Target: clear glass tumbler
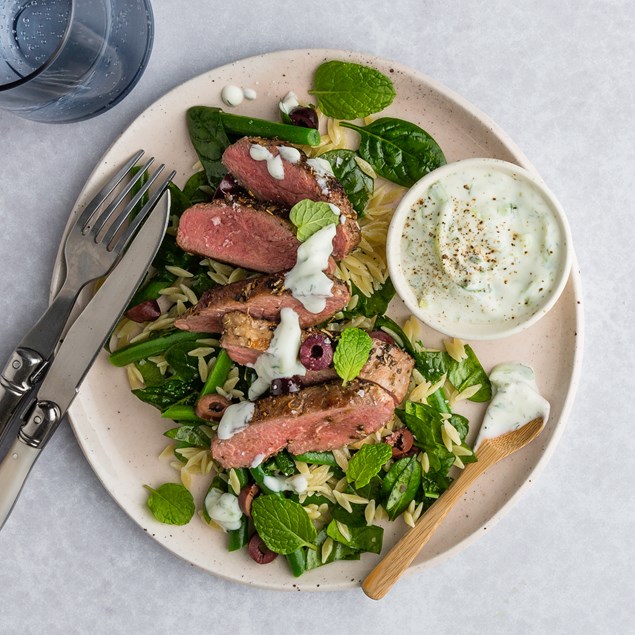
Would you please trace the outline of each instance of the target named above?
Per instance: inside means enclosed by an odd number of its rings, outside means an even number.
[[[133,88],[146,67],[152,47],[154,28],[152,11],[149,0],[0,0],[0,107],[25,118],[45,122],[74,122],[95,116],[114,106]]]

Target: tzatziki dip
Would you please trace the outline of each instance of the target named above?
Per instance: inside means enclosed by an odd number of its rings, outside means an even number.
[[[469,159],[444,166],[427,175],[409,191],[397,210],[388,238],[388,258],[392,277],[399,294],[415,315],[438,330],[456,337],[483,339],[510,334],[535,321],[551,307],[565,284],[570,264],[568,231],[563,214],[554,198],[534,176],[515,165],[492,159]]]

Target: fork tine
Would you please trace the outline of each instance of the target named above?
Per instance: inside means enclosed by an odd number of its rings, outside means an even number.
[[[138,191],[125,208],[114,220],[111,224],[102,240],[103,244],[108,246],[117,234],[136,207],[164,169],[166,165],[162,164],[149,176],[147,181],[140,186]]]
[[[148,201],[135,217],[128,227],[125,232],[111,249],[120,251],[124,249],[135,234],[139,227],[155,206],[157,202],[169,185],[176,174],[176,171],[172,171],[161,183],[156,189]],[[131,203],[129,207],[131,208],[135,206]]]
[[[99,234],[104,228],[107,223],[119,207],[124,199],[129,195],[132,190],[142,179],[150,166],[154,161],[154,157],[151,157],[139,170],[121,190],[116,197],[100,215],[90,230],[90,232],[96,242]]]
[[[76,225],[83,229],[90,220],[97,210],[107,198],[115,189],[144,154],[144,150],[139,150],[96,195],[87,205],[77,221]]]

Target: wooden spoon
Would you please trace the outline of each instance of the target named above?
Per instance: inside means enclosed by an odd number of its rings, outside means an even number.
[[[478,461],[467,465],[461,474],[419,520],[414,528],[407,533],[388,553],[363,581],[362,588],[366,595],[377,600],[384,597],[409,566],[454,505],[464,494],[472,483],[485,471],[494,464],[530,443],[540,433],[544,426],[543,418],[537,418],[515,430],[497,437],[484,440],[477,454]]]

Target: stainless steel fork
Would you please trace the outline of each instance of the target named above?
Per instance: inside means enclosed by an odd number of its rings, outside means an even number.
[[[66,270],[66,276],[60,290],[47,310],[14,351],[0,376],[0,442],[13,414],[22,400],[41,379],[62,335],[69,316],[80,292],[86,284],[106,275],[113,267],[141,224],[152,209],[174,176],[174,172],[161,180],[150,195],[149,191],[165,167],[161,165],[150,174],[148,170],[155,159],[151,158],[135,172],[135,167],[144,153],[141,149],[129,160],[88,204],[71,228],[66,238],[63,251]],[[99,211],[127,176],[132,176],[99,215]],[[149,198],[128,225],[124,226],[144,197]]]

